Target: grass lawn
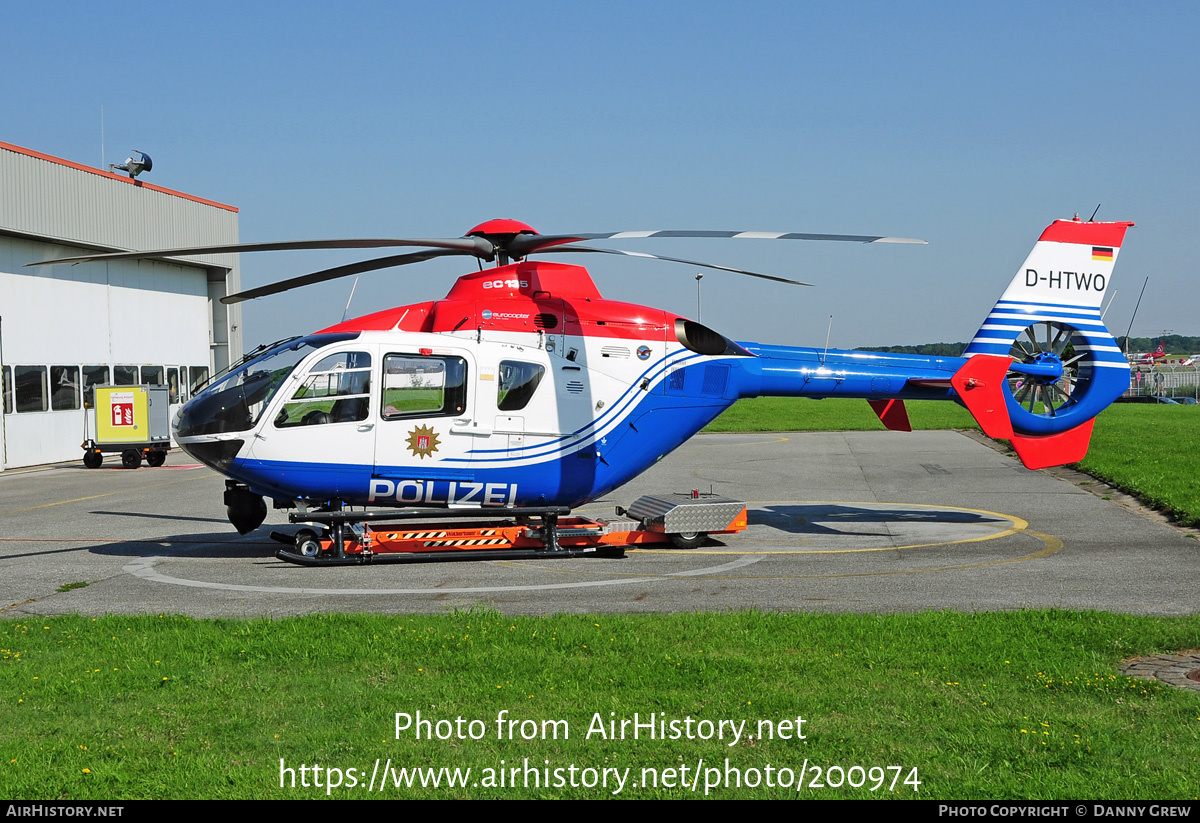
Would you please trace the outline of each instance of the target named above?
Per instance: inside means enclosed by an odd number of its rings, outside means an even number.
[[[823,399],[766,397],[739,401],[708,426],[704,431],[717,432],[762,431],[823,431],[886,430],[865,400],[833,398]],[[955,403],[940,401],[906,401],[905,405],[913,428],[917,430],[978,428],[969,412]]]
[[[65,617],[0,621],[0,794],[15,799],[403,797],[602,797],[617,792],[624,797],[698,797],[718,797],[1117,798],[1190,798],[1200,793],[1200,695],[1121,676],[1116,669],[1123,657],[1200,646],[1200,617],[1169,619],[1054,611],[973,614],[935,613],[896,616],[744,613],[509,618],[490,610],[434,616],[325,615],[281,620],[195,620],[179,617]],[[636,714],[643,725],[654,715],[655,738],[626,724]]]
[[[1119,404],[1109,408],[1097,418],[1089,451],[1079,468],[1137,496],[1149,505],[1168,513],[1183,525],[1200,526],[1200,407],[1150,404]]]

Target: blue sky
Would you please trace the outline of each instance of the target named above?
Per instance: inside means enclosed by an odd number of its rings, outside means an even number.
[[[714,272],[704,278],[704,322],[738,339],[822,346],[831,313],[835,348],[969,339],[1045,224],[1076,213],[1136,221],[1117,267],[1109,326],[1122,335],[1145,276],[1151,278],[1133,333],[1200,333],[1200,291],[1193,254],[1198,199],[1199,5],[1180,3],[843,3],[351,3],[129,4],[50,2],[6,5],[0,43],[0,140],[99,166],[103,106],[106,162],[120,162],[134,146],[155,157],[147,181],[239,206],[242,241],[337,237],[455,236],[491,217],[516,217],[545,232],[702,228],[890,234],[930,240],[924,247],[749,241],[629,241],[623,247],[738,266],[814,282],[818,288],[786,287]],[[570,260],[588,265],[605,296],[696,315],[695,268],[591,255]],[[246,304],[244,327],[247,346],[339,321],[352,282],[348,279]],[[452,259],[362,276],[352,314],[440,297],[471,263]],[[242,274],[246,288],[358,258],[329,252],[243,255]]]

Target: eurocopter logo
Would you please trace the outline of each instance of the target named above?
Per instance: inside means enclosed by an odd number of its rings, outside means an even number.
[[[516,320],[528,320],[529,314],[512,313],[494,312],[488,308],[481,311],[481,319],[488,320],[496,319],[499,320],[503,319]]]
[[[431,427],[423,426],[417,426],[409,433],[408,442],[408,447],[414,455],[423,459],[430,456],[437,451],[439,440],[438,436]]]

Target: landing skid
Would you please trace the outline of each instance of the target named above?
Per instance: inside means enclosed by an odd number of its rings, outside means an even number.
[[[586,557],[622,558],[628,545],[673,544],[680,548],[694,548],[711,534],[740,532],[747,527],[746,504],[714,496],[670,495],[642,497],[626,510],[618,508],[616,519],[573,517],[567,507],[459,509],[412,509],[399,511],[292,513],[289,522],[306,526],[293,536],[273,532],[271,537],[292,547],[275,552],[278,559],[305,566],[357,565],[380,562],[435,562],[468,560],[559,559]]]

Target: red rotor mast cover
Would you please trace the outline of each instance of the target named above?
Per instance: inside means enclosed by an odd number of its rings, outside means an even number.
[[[480,224],[468,231],[464,236],[513,235],[524,233],[533,234],[539,233],[530,226],[518,220],[510,219],[493,219]]]

